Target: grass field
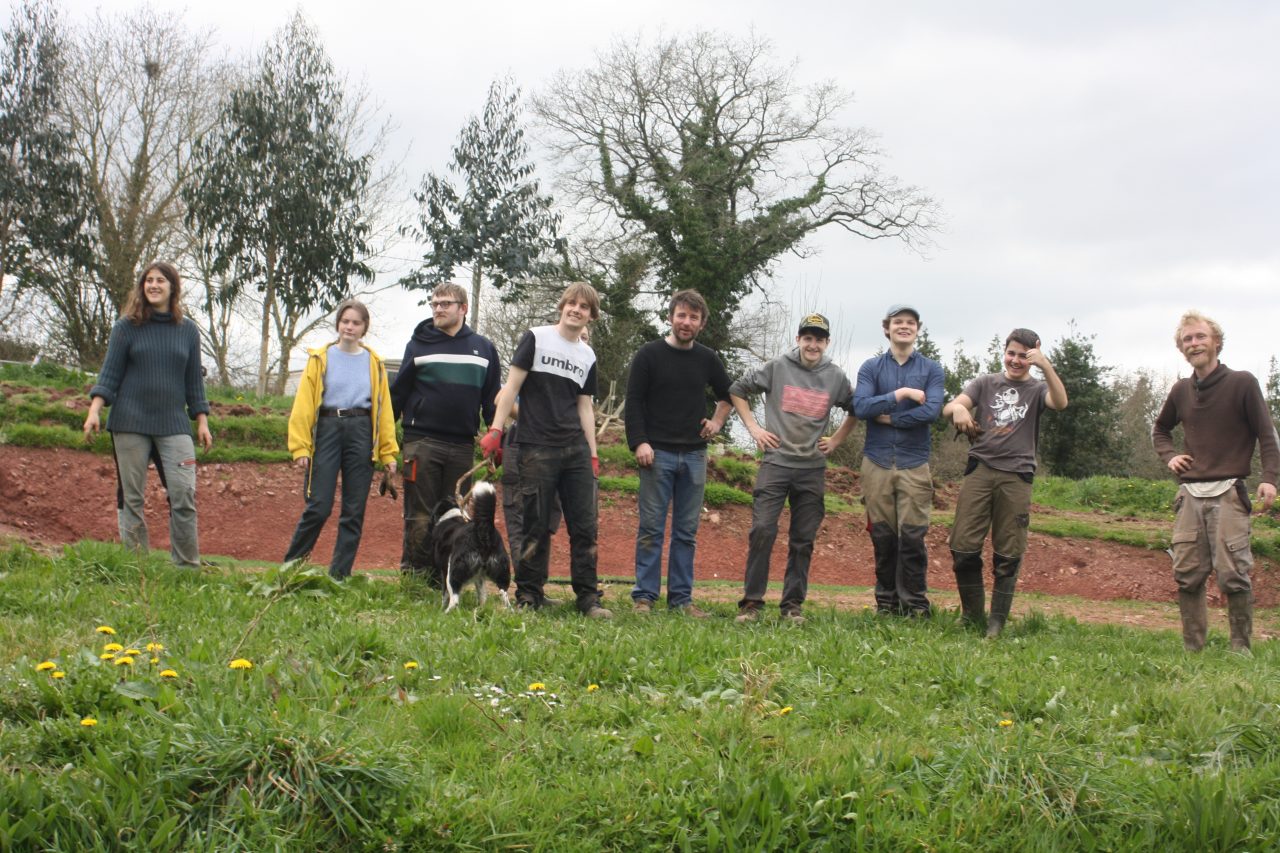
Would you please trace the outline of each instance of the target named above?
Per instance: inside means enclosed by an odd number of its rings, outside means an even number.
[[[0,552],[0,663],[7,688],[0,696],[0,849],[262,850],[267,849],[836,850],[1264,850],[1280,836],[1280,662],[1275,643],[1259,644],[1252,659],[1231,654],[1216,634],[1205,653],[1188,657],[1173,634],[1088,626],[1032,614],[989,643],[943,614],[925,623],[815,609],[807,625],[734,625],[727,603],[711,621],[625,615],[608,624],[584,621],[565,606],[531,615],[488,606],[444,615],[434,593],[419,587],[368,581],[335,586],[322,571],[297,567],[243,573],[233,566],[194,575],[104,544],[84,543],[51,558],[17,545]]]

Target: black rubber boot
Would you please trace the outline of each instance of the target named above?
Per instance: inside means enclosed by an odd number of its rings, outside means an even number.
[[[1230,632],[1230,640],[1232,651],[1247,652],[1251,649],[1251,640],[1253,597],[1251,590],[1228,594],[1228,612]]]
[[[993,553],[993,569],[995,577],[994,581],[990,614],[988,620],[986,638],[991,639],[998,637],[1005,625],[1014,599],[1021,558],[1012,558]]]
[[[897,592],[897,568],[899,557],[899,542],[897,532],[884,522],[874,522],[870,528],[870,537],[872,542],[875,562],[875,596],[877,612],[881,614],[901,615],[903,611],[903,603],[899,600]]]
[[[981,553],[965,553],[952,550],[953,566],[961,608],[962,620],[967,623],[980,626],[985,622],[985,591],[982,572],[983,566]]]
[[[1187,651],[1197,652],[1203,649],[1206,641],[1208,616],[1205,591],[1203,587],[1193,592],[1179,591],[1179,606],[1181,617],[1184,647]]]

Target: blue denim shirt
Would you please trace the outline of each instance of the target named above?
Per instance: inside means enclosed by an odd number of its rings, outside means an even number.
[[[928,462],[931,449],[931,424],[940,416],[945,395],[943,371],[939,363],[914,352],[901,366],[889,351],[864,362],[859,371],[854,396],[854,414],[867,424],[864,455],[880,467],[906,469],[918,467]],[[895,400],[895,391],[903,386],[924,390],[927,398],[922,405],[909,399]],[[874,420],[878,415],[890,415],[891,423],[887,425]]]

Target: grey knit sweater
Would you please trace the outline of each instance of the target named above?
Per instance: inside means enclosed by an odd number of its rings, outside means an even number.
[[[176,325],[168,312],[156,312],[148,322],[135,326],[126,318],[117,319],[111,332],[107,354],[97,381],[90,391],[90,397],[101,396],[110,408],[107,427],[110,431],[157,435],[176,435],[191,432],[191,421],[199,414],[209,412],[201,368],[199,333],[195,325],[189,318]]]

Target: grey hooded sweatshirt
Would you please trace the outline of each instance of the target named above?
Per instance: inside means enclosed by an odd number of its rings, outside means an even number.
[[[780,437],[780,447],[764,451],[764,461],[792,468],[825,468],[826,458],[818,448],[818,441],[827,431],[831,407],[839,407],[852,415],[852,386],[845,372],[825,355],[813,369],[804,367],[797,347],[738,378],[730,387],[730,394],[747,399],[762,392],[765,396],[764,428]]]

